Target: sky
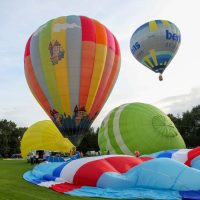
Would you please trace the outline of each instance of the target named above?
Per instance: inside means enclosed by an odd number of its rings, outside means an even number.
[[[0,119],[5,119],[14,121],[19,126],[29,126],[40,120],[49,119],[32,95],[27,84],[24,73],[24,61],[23,61],[25,45],[29,37],[37,28],[51,19],[61,16],[74,15],[83,15],[98,20],[107,27],[116,37],[119,43],[121,51],[121,69],[117,81],[109,98],[99,115],[94,122],[92,126],[96,129],[100,125],[105,116],[114,108],[124,103],[139,102],[148,103],[158,107],[167,114],[171,113],[175,115],[180,114],[199,104],[200,104],[200,69],[199,62],[200,28],[199,24],[200,14],[199,10],[200,4],[199,0],[140,0],[41,0],[7,0],[5,1],[0,1],[0,16],[1,20],[0,29]],[[146,68],[137,61],[131,54],[129,45],[132,34],[138,27],[148,21],[158,19],[165,19],[171,21],[178,26],[181,32],[182,41],[179,49],[176,55],[164,73],[164,81],[160,82],[157,74]]]

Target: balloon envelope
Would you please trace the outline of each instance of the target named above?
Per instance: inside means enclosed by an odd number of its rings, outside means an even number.
[[[167,115],[157,108],[149,104],[139,103],[131,103],[122,105],[114,109],[106,116],[101,125],[98,137],[98,142],[100,149],[103,154],[107,153],[108,151],[112,154],[126,154],[133,155],[137,149],[142,154],[147,154],[163,150],[170,149],[176,149],[185,148],[185,144],[180,134],[173,123]]]
[[[166,158],[149,159],[142,157],[137,159],[135,156],[119,155],[105,155],[107,156],[87,157],[62,163],[49,162],[38,165],[32,170],[27,172],[23,175],[23,178],[28,181],[39,186],[47,187],[55,191],[74,196],[107,198],[114,199],[157,199],[162,200],[195,199],[200,200],[200,186],[199,182],[200,178],[200,170],[187,166],[182,163],[168,157]],[[195,155],[199,158],[199,153]]]
[[[25,51],[25,73],[28,84],[33,94],[45,111],[65,137],[68,137],[76,146],[80,143],[85,133],[89,128],[91,124],[100,111],[108,97],[114,85],[117,78],[120,66],[120,51],[118,43],[113,34],[103,25],[97,21],[83,16],[69,16],[65,17],[61,17],[51,20],[37,29],[28,40]]]
[[[44,120],[36,123],[29,127],[25,133],[24,134],[21,143],[21,152],[23,159],[24,157],[25,159],[29,152],[33,150],[47,150],[51,151],[70,152],[70,149],[75,146],[67,139],[63,137],[52,121],[48,120]]]
[[[155,20],[146,23],[139,27],[133,34],[130,41],[130,48],[133,55],[138,61],[151,70],[152,70],[157,73],[161,73],[162,74],[163,72],[169,64],[175,55],[179,47],[181,40],[181,34],[177,26],[171,22],[166,20]]]

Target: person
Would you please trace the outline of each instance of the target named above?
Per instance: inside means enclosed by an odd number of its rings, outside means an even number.
[[[83,158],[84,156],[82,150],[80,153],[80,157]]]
[[[30,162],[32,166],[34,163],[34,157],[33,153],[30,153]]]
[[[46,161],[47,159],[47,154],[45,152],[43,155],[43,161]]]
[[[71,157],[73,154],[73,152],[71,148],[69,154]]]
[[[140,155],[140,154],[139,150],[135,150],[134,155],[135,153],[135,157],[139,157]]]
[[[40,163],[39,162],[39,154],[37,153],[35,157],[36,164]]]
[[[108,149],[107,154],[108,155],[110,155],[110,151]]]
[[[159,75],[159,80],[162,81],[163,79],[162,74]]]

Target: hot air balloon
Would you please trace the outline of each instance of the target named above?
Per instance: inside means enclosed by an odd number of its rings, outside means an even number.
[[[70,151],[74,146],[68,139],[65,139],[59,131],[51,120],[44,120],[36,123],[30,126],[24,134],[22,139],[20,149],[21,147],[21,153],[23,158],[26,158],[29,152],[33,150],[41,150],[58,151],[62,152],[69,153]]]
[[[106,27],[96,20],[83,16],[68,16],[66,17],[61,17],[51,20],[40,27],[32,34],[27,43],[25,50],[25,55],[24,59],[25,65],[25,75],[31,91],[39,103],[61,132],[63,136],[69,138],[70,141],[77,146],[81,141],[89,127],[100,111],[108,97],[114,85],[118,75],[120,66],[120,51],[118,43],[115,37]]]
[[[81,197],[87,197],[118,199],[148,199],[167,200],[193,199],[200,200],[200,170],[196,168],[186,166],[186,165],[167,156],[167,158],[154,158],[149,159],[142,157],[138,158],[133,156],[121,155],[107,155],[105,156],[87,157],[67,162],[55,163],[52,162],[42,163],[36,166],[33,170],[26,172],[23,176],[23,178],[31,183],[48,188],[61,193]],[[183,157],[183,152],[180,152],[179,156]],[[200,154],[196,154],[197,160]],[[188,155],[184,153],[186,159]]]
[[[139,62],[151,70],[157,73],[160,73],[159,80],[162,80],[162,74],[171,61],[175,55],[180,45],[181,41],[181,34],[177,26],[171,22],[166,20],[155,20],[146,23],[139,27],[133,34],[130,41],[130,48],[133,55]]]
[[[112,154],[123,154],[134,155],[136,150],[140,152],[140,154],[147,154],[163,150],[172,149],[180,149],[185,148],[185,144],[183,139],[175,126],[168,116],[160,110],[154,106],[149,104],[141,103],[128,103],[120,106],[114,109],[106,116],[101,125],[100,130],[98,136],[98,143],[102,154],[106,154],[108,151]]]

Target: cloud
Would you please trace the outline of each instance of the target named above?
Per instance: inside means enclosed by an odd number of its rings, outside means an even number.
[[[49,118],[42,109],[38,106],[28,105],[22,105],[8,106],[10,105],[1,106],[0,111],[0,117],[1,119],[5,119],[13,121],[20,127],[28,127],[34,123],[35,123],[41,120],[49,119]],[[33,108],[34,106],[34,110]]]
[[[197,88],[192,88],[189,93],[185,94],[182,94],[165,98],[155,103],[155,105],[156,105],[162,109],[167,113],[178,114],[183,114],[181,113],[188,111],[186,110],[190,110],[195,106],[196,106],[200,104],[200,87],[195,87]]]
[[[171,97],[164,98],[154,103],[149,103],[159,108],[165,112],[166,114],[171,113],[175,115],[180,114],[180,115],[188,110],[190,110],[195,106],[199,105],[200,103],[200,87],[194,87],[196,88],[192,88],[188,93],[174,96],[169,96]],[[113,100],[106,105],[105,108],[103,108],[98,117],[97,117],[92,125],[95,128],[99,127],[104,119],[110,111],[116,107],[121,105],[121,104],[133,102],[131,99],[124,101],[118,99],[118,102],[116,99],[115,101]]]

